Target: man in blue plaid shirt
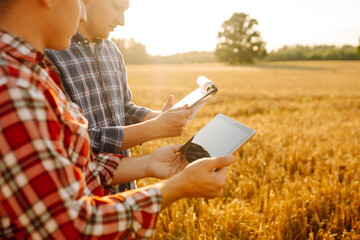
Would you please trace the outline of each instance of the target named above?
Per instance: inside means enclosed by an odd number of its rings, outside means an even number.
[[[85,4],[88,17],[88,21],[80,24],[78,31],[72,39],[70,49],[63,51],[46,50],[46,55],[53,64],[63,84],[68,97],[82,108],[89,122],[89,128],[90,142],[94,152],[98,154],[102,152],[120,154],[129,157],[129,148],[153,139],[177,136],[181,134],[191,110],[186,108],[170,109],[173,103],[173,97],[170,96],[162,111],[153,111],[145,107],[140,107],[131,102],[131,92],[128,86],[125,64],[122,56],[114,43],[107,39],[111,31],[119,25],[123,26],[125,22],[124,13],[129,7],[129,0],[93,0]],[[119,191],[136,188],[135,182],[119,185]]]

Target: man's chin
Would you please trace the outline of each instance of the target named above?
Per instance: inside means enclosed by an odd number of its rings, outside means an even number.
[[[110,34],[110,32],[106,32],[108,33],[97,34],[99,35],[95,37],[96,39],[103,40],[109,38]]]

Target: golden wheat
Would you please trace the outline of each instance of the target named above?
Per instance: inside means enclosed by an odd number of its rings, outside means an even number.
[[[224,196],[213,200],[199,199],[185,199],[173,204],[159,215],[155,239],[360,239],[360,67],[360,61],[289,62],[267,63],[250,66],[228,66],[220,64],[164,65],[128,65],[129,83],[136,103],[160,110],[169,94],[173,94],[178,100],[197,87],[195,80],[200,75],[205,75],[219,85],[219,93],[202,108],[181,137],[152,141],[132,149],[133,156],[147,154],[162,146],[170,144],[182,144],[218,113],[222,113],[251,127],[257,131],[256,135],[245,145],[235,153],[236,161],[229,169]],[[142,186],[157,181],[154,179],[144,179],[138,182]]]

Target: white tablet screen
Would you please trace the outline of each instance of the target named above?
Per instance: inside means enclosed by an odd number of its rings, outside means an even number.
[[[203,147],[209,153],[211,157],[215,157],[224,155],[231,154],[248,140],[255,134],[254,130],[226,116],[222,114],[219,114],[207,124],[198,132],[196,133],[192,142],[197,144]]]

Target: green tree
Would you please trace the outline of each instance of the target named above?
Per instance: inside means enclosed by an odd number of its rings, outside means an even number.
[[[266,43],[262,39],[259,32],[253,29],[259,22],[255,19],[250,18],[248,14],[242,13],[234,13],[230,19],[226,21],[222,24],[222,31],[218,32],[218,41],[215,53],[216,58],[223,62],[227,62],[231,64],[252,63],[255,58],[262,58],[266,56],[266,49],[265,47]]]
[[[359,44],[357,48],[357,55],[360,56],[360,37],[359,39]]]

